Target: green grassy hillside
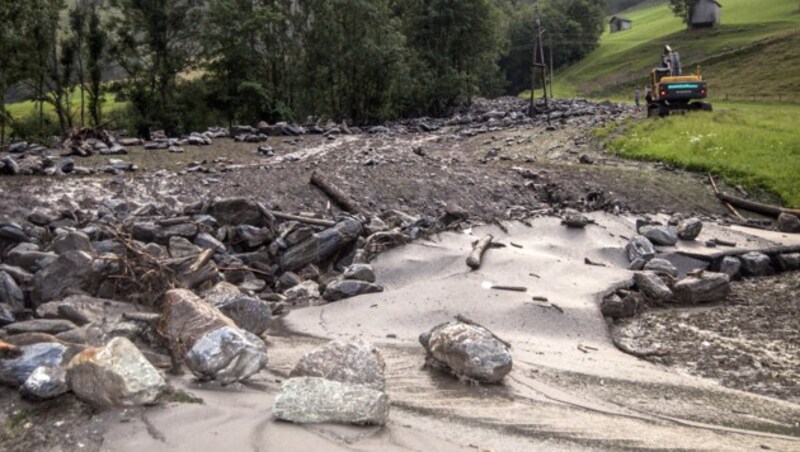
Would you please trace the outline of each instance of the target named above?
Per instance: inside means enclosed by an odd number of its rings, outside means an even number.
[[[711,30],[688,30],[681,20],[673,15],[665,2],[658,3],[623,12],[623,15],[633,20],[633,30],[603,35],[599,47],[583,60],[558,74],[556,86],[561,94],[596,96],[628,96],[634,86],[643,86],[652,67],[658,63],[662,46],[668,44],[681,53],[685,69],[689,69],[700,63],[709,82],[711,98],[778,100],[778,96],[800,103],[800,2],[796,0],[721,0],[723,6],[721,27]]]

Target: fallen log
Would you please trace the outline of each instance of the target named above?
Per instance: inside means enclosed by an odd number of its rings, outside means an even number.
[[[749,211],[776,218],[783,213],[800,216],[800,209],[793,209],[770,205],[748,200],[724,193],[719,190],[713,178],[709,173],[709,179],[717,197],[738,217],[743,218],[732,206],[735,206]]]
[[[347,218],[331,227],[315,234],[285,251],[280,258],[280,266],[285,271],[293,271],[298,270],[312,263],[318,264],[324,262],[335,255],[338,251],[354,242],[360,235],[363,229],[360,222],[351,218]]]
[[[527,287],[517,286],[516,286],[494,285],[490,289],[497,290],[507,291],[520,292],[527,292]]]
[[[354,214],[360,214],[369,217],[369,214],[354,200],[343,190],[332,182],[326,179],[316,171],[312,173],[311,180],[311,184],[317,187],[347,212]]]
[[[291,221],[295,221],[307,224],[318,226],[327,227],[331,227],[335,225],[336,221],[320,219],[304,216],[297,215],[293,215],[275,211],[270,211],[270,214],[276,218],[283,220]]]
[[[466,263],[472,270],[476,270],[480,268],[482,261],[483,254],[485,253],[486,249],[490,246],[493,239],[493,235],[486,235],[474,245],[471,253],[468,257]]]

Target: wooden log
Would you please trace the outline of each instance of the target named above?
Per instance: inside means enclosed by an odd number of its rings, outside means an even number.
[[[339,250],[355,241],[362,232],[362,226],[360,222],[352,218],[348,218],[325,230],[315,234],[284,252],[280,259],[280,266],[285,271],[294,271],[302,268],[311,263],[321,263],[334,256]]]
[[[476,270],[480,268],[482,261],[482,257],[486,250],[490,245],[493,239],[493,235],[487,235],[474,244],[471,254],[468,257],[466,261],[467,265],[473,270]]]
[[[734,257],[746,254],[750,252],[758,252],[769,256],[773,256],[781,254],[800,253],[800,245],[793,245],[789,246],[778,246],[751,250],[743,249],[729,250],[711,254],[704,254],[681,250],[677,251],[678,254],[695,259],[707,262],[715,262],[719,261],[725,257]]]
[[[520,292],[527,292],[527,287],[517,286],[516,286],[494,285],[490,289],[497,290],[507,291]]]
[[[742,209],[768,216],[776,218],[780,216],[783,213],[800,216],[800,209],[791,209],[760,203],[729,195],[723,193],[719,193],[718,197],[722,200]]]
[[[369,213],[365,210],[342,189],[315,171],[312,173],[311,180],[311,184],[319,188],[329,197],[347,212],[354,214],[360,214],[368,217]]]
[[[316,226],[329,227],[333,227],[337,222],[330,220],[319,219],[305,216],[293,215],[275,211],[270,211],[271,215],[278,219],[290,221],[295,221]]]

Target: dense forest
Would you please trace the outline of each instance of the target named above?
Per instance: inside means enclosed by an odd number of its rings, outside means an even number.
[[[0,140],[5,140],[7,130],[39,128],[39,132],[57,133],[79,125],[101,125],[111,120],[103,115],[104,94],[111,93],[128,108],[113,126],[141,134],[155,128],[180,133],[214,124],[253,123],[263,120],[305,122],[308,117],[350,121],[359,124],[415,115],[442,115],[476,97],[518,93],[530,86],[534,17],[539,13],[545,33],[545,54],[552,57],[556,68],[577,60],[595,47],[604,24],[606,0],[109,0],[0,0],[0,96],[6,101],[9,90],[22,91],[40,107],[34,117],[14,118],[4,108],[0,112]]]

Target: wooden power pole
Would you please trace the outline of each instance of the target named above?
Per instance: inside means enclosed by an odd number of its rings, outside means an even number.
[[[536,112],[535,105],[535,94],[536,88],[537,72],[541,74],[544,101],[546,111],[548,108],[547,76],[547,66],[545,59],[543,48],[543,35],[546,30],[542,28],[539,14],[537,9],[534,22],[533,55],[531,73],[531,88],[529,114],[531,117]]]

